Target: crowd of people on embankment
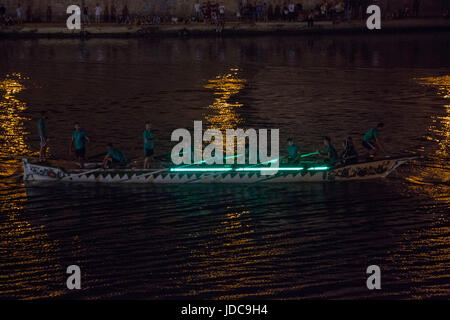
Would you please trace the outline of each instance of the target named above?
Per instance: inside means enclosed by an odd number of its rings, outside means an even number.
[[[85,5],[81,7],[81,22],[87,24],[113,23],[135,25],[168,24],[188,23],[223,24],[225,20],[250,23],[259,22],[277,22],[282,21],[289,22],[308,21],[308,25],[312,26],[314,21],[320,20],[343,21],[350,21],[356,19],[364,19],[366,15],[366,8],[372,4],[378,4],[378,0],[323,0],[311,9],[304,6],[305,0],[289,0],[281,4],[263,0],[255,1],[248,0],[245,5],[240,4],[236,12],[229,12],[223,2],[209,1],[202,1],[198,0],[194,4],[191,12],[182,17],[170,13],[146,14],[131,12],[126,4],[121,8],[116,8],[114,4],[103,6],[97,4],[93,9]],[[60,20],[63,15],[59,15],[57,20],[53,15],[52,5],[48,5],[44,17],[41,12],[29,5],[24,9],[19,2],[16,8],[6,8],[0,2],[0,26],[26,23],[53,22]],[[390,19],[399,19],[411,17],[420,17],[422,0],[405,0],[403,5],[382,8],[383,17]],[[446,18],[450,18],[449,6],[442,8],[442,15]]]

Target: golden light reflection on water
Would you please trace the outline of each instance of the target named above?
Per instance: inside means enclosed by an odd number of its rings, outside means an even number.
[[[183,280],[189,283],[211,283],[199,291],[194,291],[190,293],[195,296],[212,291],[216,292],[218,299],[238,299],[248,297],[268,296],[272,294],[271,283],[275,281],[277,275],[273,273],[261,275],[254,272],[261,265],[271,265],[276,256],[285,254],[281,248],[273,249],[271,243],[270,235],[262,240],[255,239],[255,226],[251,212],[244,207],[240,208],[228,206],[222,220],[216,230],[211,230],[212,236],[203,245],[200,249],[191,250],[191,256],[194,260],[201,260],[195,264],[196,269],[200,265],[204,272]],[[238,288],[245,288],[252,285],[256,291],[252,293],[247,292],[230,294],[230,292],[239,292]],[[235,279],[232,281],[226,281],[220,279]]]
[[[49,240],[48,234],[42,231],[43,226],[32,225],[23,218],[27,196],[25,185],[16,182],[14,192],[8,191],[10,181],[0,181],[0,231],[0,247],[3,257],[9,258],[0,260],[0,268],[7,271],[0,274],[0,295],[6,297],[12,297],[28,299],[35,297],[48,297],[60,295],[61,291],[55,290],[54,282],[63,283],[61,268],[55,260],[55,253],[58,247],[56,241]],[[0,131],[2,139],[0,143],[0,167],[1,175],[12,175],[21,167],[20,157],[31,152],[25,140],[27,133],[24,122],[30,119],[22,115],[27,108],[26,103],[17,99],[17,94],[25,89],[24,82],[27,78],[17,73],[6,76],[0,83]]]
[[[237,101],[231,101],[230,99],[237,94],[244,88],[246,80],[239,78],[239,69],[231,69],[228,74],[217,76],[214,80],[209,80],[205,88],[214,90],[215,101],[208,107],[209,113],[205,117],[210,128],[216,128],[221,130],[237,128],[242,121],[238,111],[243,105]]]
[[[237,101],[231,101],[231,98],[239,93],[245,86],[246,80],[239,77],[239,69],[230,69],[230,72],[224,75],[218,75],[215,79],[209,80],[205,88],[212,89],[215,97],[214,102],[207,107],[208,113],[205,117],[207,128],[212,128],[221,130],[224,136],[226,129],[237,129],[242,122],[242,119],[239,114],[239,109],[244,105]],[[223,145],[226,149],[226,142],[224,138]]]
[[[443,104],[444,114],[432,115],[431,122],[426,139],[435,143],[435,147],[432,153],[428,154],[423,169],[406,179],[417,184],[428,185],[423,190],[430,194],[434,199],[447,202],[450,202],[450,167],[449,162],[450,154],[449,150],[450,136],[450,104]],[[437,95],[446,99],[450,99],[450,76],[445,76],[424,78],[416,79],[419,84],[435,88]]]
[[[429,208],[420,208],[426,213],[430,208],[435,219],[428,228],[413,230],[402,235],[402,241],[398,242],[398,247],[390,253],[389,259],[402,273],[402,280],[408,279],[412,284],[409,294],[416,299],[440,296],[448,297],[448,285],[442,282],[442,275],[448,273],[448,262],[450,255],[450,238],[449,233],[450,229],[447,225],[448,216],[433,212],[441,212],[441,207],[445,208],[450,201],[450,167],[448,162],[449,156],[450,120],[450,104],[443,104],[444,114],[433,115],[426,139],[434,143],[432,152],[428,152],[426,158],[421,160],[420,169],[405,179],[414,183],[409,186],[414,192],[427,195],[436,201],[436,206]],[[437,89],[437,95],[446,99],[450,99],[450,76],[415,79],[424,86],[429,86]],[[424,147],[421,151],[427,151]]]
[[[27,109],[26,103],[16,98],[16,95],[26,88],[22,83],[23,77],[19,74],[14,74],[12,75],[8,75],[4,80],[0,81],[0,92],[3,92],[0,102],[0,129],[2,132],[4,139],[2,143],[2,152],[6,155],[17,155],[24,154],[30,151],[29,148],[25,142],[24,137],[27,133],[24,126],[24,121],[30,120],[21,114]]]

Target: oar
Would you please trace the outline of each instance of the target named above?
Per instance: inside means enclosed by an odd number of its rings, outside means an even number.
[[[246,168],[254,167],[260,165],[266,164],[269,163],[276,162],[286,157],[287,156],[281,156],[281,157],[271,160],[266,161],[266,162],[254,164],[255,165],[247,166]]]
[[[87,174],[90,174],[98,171],[103,169],[101,166],[100,168],[96,168],[96,169],[84,172],[82,172],[71,176],[79,176]]]
[[[300,158],[309,157],[310,156],[319,154],[319,152],[314,152],[312,153],[304,154],[300,156]]]

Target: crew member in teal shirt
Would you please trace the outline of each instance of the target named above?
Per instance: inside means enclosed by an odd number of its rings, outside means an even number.
[[[368,151],[369,149],[369,155],[370,157],[374,157],[377,152],[382,151],[386,155],[386,151],[383,145],[379,139],[379,131],[381,131],[384,126],[384,124],[382,123],[378,123],[376,127],[377,128],[372,128],[367,131],[364,135],[362,140],[362,144]]]
[[[117,166],[122,167],[126,166],[127,162],[127,160],[123,152],[117,149],[115,149],[111,143],[107,144],[108,151],[104,159],[103,164],[103,168],[108,168]]]
[[[80,128],[80,125],[77,121],[74,125],[75,130],[74,131],[72,135],[72,138],[70,147],[69,154],[71,154],[73,147],[75,150],[75,155],[79,163],[81,168],[84,168],[84,164],[85,154],[86,153],[85,148],[86,141],[90,143],[90,140],[85,131]]]
[[[323,138],[324,148],[325,146],[324,150],[318,150],[317,152],[323,156],[325,157],[325,161],[328,165],[333,166],[336,162],[338,159],[338,154],[336,150],[333,146],[329,137],[325,136]]]
[[[293,143],[293,139],[292,138],[288,138],[287,143],[288,145],[286,150],[288,155],[288,163],[294,163],[298,162],[300,155],[300,148],[296,145]]]
[[[39,161],[41,162],[46,161],[46,157],[48,146],[47,122],[46,111],[42,111],[41,113],[41,117],[38,121],[38,134],[40,141],[40,150]]]
[[[144,159],[144,169],[146,169],[150,168],[150,165],[151,159],[154,153],[154,149],[153,134],[151,130],[151,126],[149,122],[148,121],[145,125],[145,129],[143,132],[144,153],[145,158]]]

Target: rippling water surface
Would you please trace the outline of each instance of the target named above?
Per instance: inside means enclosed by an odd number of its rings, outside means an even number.
[[[450,186],[449,146],[450,132],[450,63],[449,34],[326,38],[264,37],[231,39],[101,40],[32,40],[0,41],[0,298],[74,297],[79,298],[398,298],[450,298],[450,226],[449,222]],[[392,154],[414,153],[420,157],[383,181],[331,183],[252,185],[107,186],[81,185],[26,186],[16,176],[21,170],[20,158],[38,155],[37,120],[42,109],[48,110],[51,157],[67,160],[73,122],[80,121],[91,138],[87,156],[103,153],[105,142],[114,141],[131,159],[142,157],[141,132],[144,120],[153,122],[157,154],[167,154],[171,150],[170,135],[175,128],[192,128],[194,120],[203,120],[204,127],[235,128],[280,128],[281,142],[291,135],[305,152],[318,148],[321,134],[331,136],[340,150],[343,138],[351,134],[359,146],[360,136],[378,121],[386,122],[383,138]],[[66,267],[72,264],[80,265],[82,272],[82,290],[73,293],[66,289]],[[366,289],[366,267],[372,264],[380,265],[382,272],[382,290],[373,292]]]

